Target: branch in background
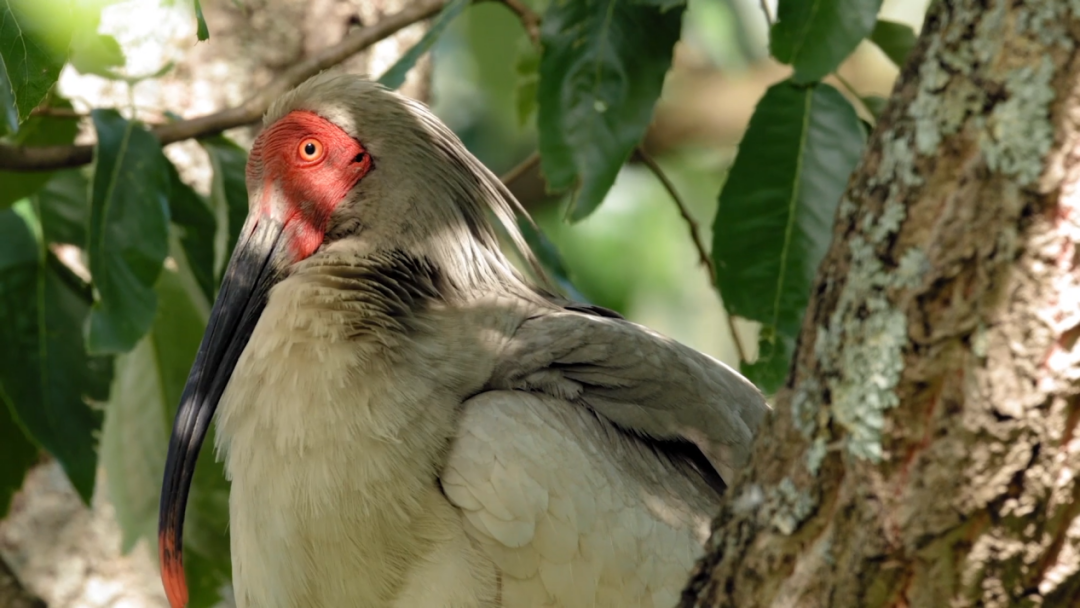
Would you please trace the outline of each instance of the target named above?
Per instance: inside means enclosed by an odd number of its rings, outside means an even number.
[[[507,172],[499,179],[508,187],[537,165],[541,159],[538,151],[535,151],[521,162]]]
[[[532,10],[520,0],[501,0],[501,2],[517,15],[531,41],[535,44],[539,44],[540,34],[539,28],[541,20],[540,16]]]
[[[241,105],[204,116],[159,126],[151,130],[164,145],[188,139],[218,134],[228,129],[257,122],[276,98],[320,72],[336,65],[406,27],[436,14],[443,6],[443,0],[419,0],[403,10],[346,36],[342,41],[289,68]],[[92,162],[93,150],[92,145],[27,147],[0,145],[0,170],[39,171],[81,166]]]
[[[759,3],[768,27],[769,27],[770,31],[773,23],[768,4],[767,0],[759,0]]]
[[[6,561],[0,556],[0,606],[7,608],[46,608],[47,604],[26,590]]]
[[[700,261],[709,274],[710,283],[719,291],[716,281],[715,270],[710,257],[700,237],[698,224],[690,213],[688,208],[671,181],[656,161],[646,152],[642,146],[638,146],[633,154],[648,167],[661,183],[677,207],[689,230],[692,241],[698,253]],[[746,355],[730,314],[725,315],[736,350],[741,361],[748,362]]]

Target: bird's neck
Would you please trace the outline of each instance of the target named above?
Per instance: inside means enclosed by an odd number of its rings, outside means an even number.
[[[402,258],[395,264],[377,266],[312,264],[276,286],[235,370],[218,409],[218,447],[232,483],[231,524],[235,560],[246,568],[237,593],[251,594],[246,605],[273,608],[282,596],[292,600],[279,605],[378,605],[403,575],[400,568],[428,550],[433,541],[423,535],[444,533],[431,518],[449,517],[438,487],[438,469],[455,430],[456,406],[490,377],[500,331],[485,332],[465,317],[486,314],[455,309],[438,296],[439,273]],[[333,580],[384,581],[384,587],[349,588],[350,599],[300,596],[296,593],[331,593],[332,589],[311,590],[304,576]],[[281,555],[308,555],[308,559],[282,562]],[[372,602],[352,601],[362,595]]]

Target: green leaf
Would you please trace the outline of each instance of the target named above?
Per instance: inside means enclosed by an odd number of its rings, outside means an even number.
[[[870,40],[884,52],[895,65],[902,67],[915,44],[917,40],[917,35],[911,27],[905,24],[879,19],[876,23],[870,35]]]
[[[30,113],[45,97],[57,80],[65,60],[71,37],[70,15],[71,9],[69,2],[62,0],[1,0],[0,5],[0,55],[3,59],[14,96],[20,122],[26,119]]]
[[[758,357],[753,363],[740,362],[740,372],[767,394],[774,394],[785,384],[795,351],[795,340],[789,336],[781,336],[764,328],[759,338]]]
[[[37,197],[46,243],[66,243],[86,248],[86,228],[89,221],[89,181],[81,170],[70,169],[55,173],[43,189],[38,192]]]
[[[200,0],[194,0],[194,10],[197,21],[197,39],[200,41],[205,41],[209,39],[209,30],[203,14]]]
[[[519,218],[518,225],[525,240],[544,268],[571,299],[581,302],[588,302],[587,298],[575,287],[570,277],[570,272],[557,248],[538,227],[526,219]]]
[[[419,58],[431,48],[449,25],[469,4],[469,0],[450,0],[432,23],[429,29],[420,40],[400,57],[396,63],[392,66],[379,78],[378,82],[389,89],[397,89],[403,84],[409,71],[414,67]]]
[[[671,63],[673,48],[680,35],[682,8],[666,10],[616,0],[553,1],[545,14],[541,28],[543,51],[539,68],[538,121],[542,168],[551,191],[573,190],[569,217],[579,220],[589,215],[602,201],[631,152],[643,137]]]
[[[719,199],[719,206],[713,228],[713,256],[720,291],[728,313],[763,323],[761,353],[785,361],[768,363],[768,369],[786,371],[786,358],[790,357],[810,295],[815,274],[831,240],[835,211],[850,175],[862,153],[864,138],[858,118],[850,103],[833,87],[823,84],[804,87],[787,81],[771,86],[757,106]],[[767,391],[775,388],[775,372],[771,377],[749,377]]]
[[[0,520],[4,519],[8,513],[14,494],[21,488],[26,474],[38,459],[39,449],[27,436],[21,425],[14,416],[14,407],[0,390],[0,464],[0,515]]]
[[[633,4],[644,5],[656,7],[662,11],[666,11],[674,8],[685,7],[687,3],[686,0],[631,0]]]
[[[217,225],[213,212],[204,199],[189,186],[182,181],[175,167],[170,163],[169,167],[171,180],[170,213],[173,223],[181,229],[180,241],[193,276],[208,301],[212,301],[215,297],[216,287],[214,268],[215,244]]]
[[[122,548],[126,554],[143,537],[152,545],[156,543],[159,496],[172,420],[204,330],[209,306],[186,266],[181,264],[176,269],[163,270],[156,288],[160,303],[151,331],[139,341],[133,350],[117,358],[117,371],[102,433],[101,455],[110,494],[123,535]],[[218,591],[230,578],[229,540],[226,528],[228,513],[228,486],[220,464],[214,461],[212,436],[203,446],[193,479],[185,527],[185,567],[189,584],[190,606],[212,606],[219,600]],[[174,244],[174,258],[181,258]]]
[[[0,55],[0,136],[17,131],[19,124],[19,116],[11,83],[8,76],[5,62],[2,55]]]
[[[879,117],[888,100],[884,97],[873,95],[861,96],[861,100],[869,112],[873,115],[875,119]]]
[[[13,139],[14,145],[44,146],[57,145],[68,145],[74,142],[78,129],[78,121],[73,119],[64,117],[34,116],[26,121]],[[15,202],[33,194],[43,187],[54,173],[46,171],[16,172],[12,171],[0,171],[0,209],[6,208]],[[56,108],[71,109],[71,104],[66,100],[57,98],[51,105]]]
[[[91,115],[99,138],[95,148],[96,163],[91,190],[91,208],[88,250],[90,270],[93,277],[96,296],[87,327],[88,345],[93,353],[119,353],[129,351],[149,329],[154,317],[157,299],[153,289],[168,251],[168,198],[171,188],[168,164],[157,139],[144,128],[123,118],[114,110],[94,110]]]
[[[515,67],[517,78],[515,93],[516,108],[519,125],[524,126],[536,111],[537,105],[537,97],[539,89],[539,76],[540,52],[531,42],[525,39],[525,43],[519,53],[518,60]]]
[[[770,34],[770,48],[774,58],[795,68],[795,83],[807,83],[819,80],[836,69],[841,63],[873,29],[882,0],[779,0],[777,18]]]
[[[214,173],[211,190],[211,206],[214,211],[218,228],[215,240],[215,267],[218,271],[219,278],[237,242],[241,228],[246,219],[248,211],[248,200],[246,186],[246,174],[247,152],[241,147],[223,136],[218,136],[199,140],[208,153]]]
[[[22,201],[9,210],[0,211],[0,318],[5,319],[0,325],[0,392],[30,436],[60,461],[73,485],[86,502],[92,497],[96,468],[95,437],[101,425],[101,413],[91,404],[106,400],[111,372],[111,358],[88,356],[83,341],[81,329],[91,304],[82,285],[76,285],[68,273],[57,272],[55,258],[51,264],[42,238],[41,227],[29,201]]]

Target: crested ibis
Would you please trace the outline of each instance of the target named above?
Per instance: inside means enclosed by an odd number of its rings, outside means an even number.
[[[239,608],[662,607],[674,604],[702,547],[724,486],[749,461],[751,441],[768,409],[756,387],[724,364],[599,307],[571,302],[551,293],[514,220],[523,210],[504,185],[424,106],[359,77],[323,75],[311,79],[272,104],[251,150],[246,173],[250,210],[224,278],[174,421],[163,482],[159,534],[162,577],[171,606],[187,604],[181,544],[186,499],[198,453],[211,420],[217,414],[217,451],[231,482],[230,524],[234,592]],[[538,278],[529,279],[505,257],[488,215],[498,219]]]

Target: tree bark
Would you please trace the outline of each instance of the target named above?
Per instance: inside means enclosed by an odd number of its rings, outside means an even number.
[[[776,399],[775,413],[758,438],[752,467],[731,491],[716,521],[708,549],[683,596],[681,606],[799,607],[1063,606],[1080,604],[1080,437],[1074,437],[1080,410],[1080,247],[1080,1],[940,0],[930,9],[920,41],[904,69],[838,210],[831,249],[821,267],[789,382]]]

